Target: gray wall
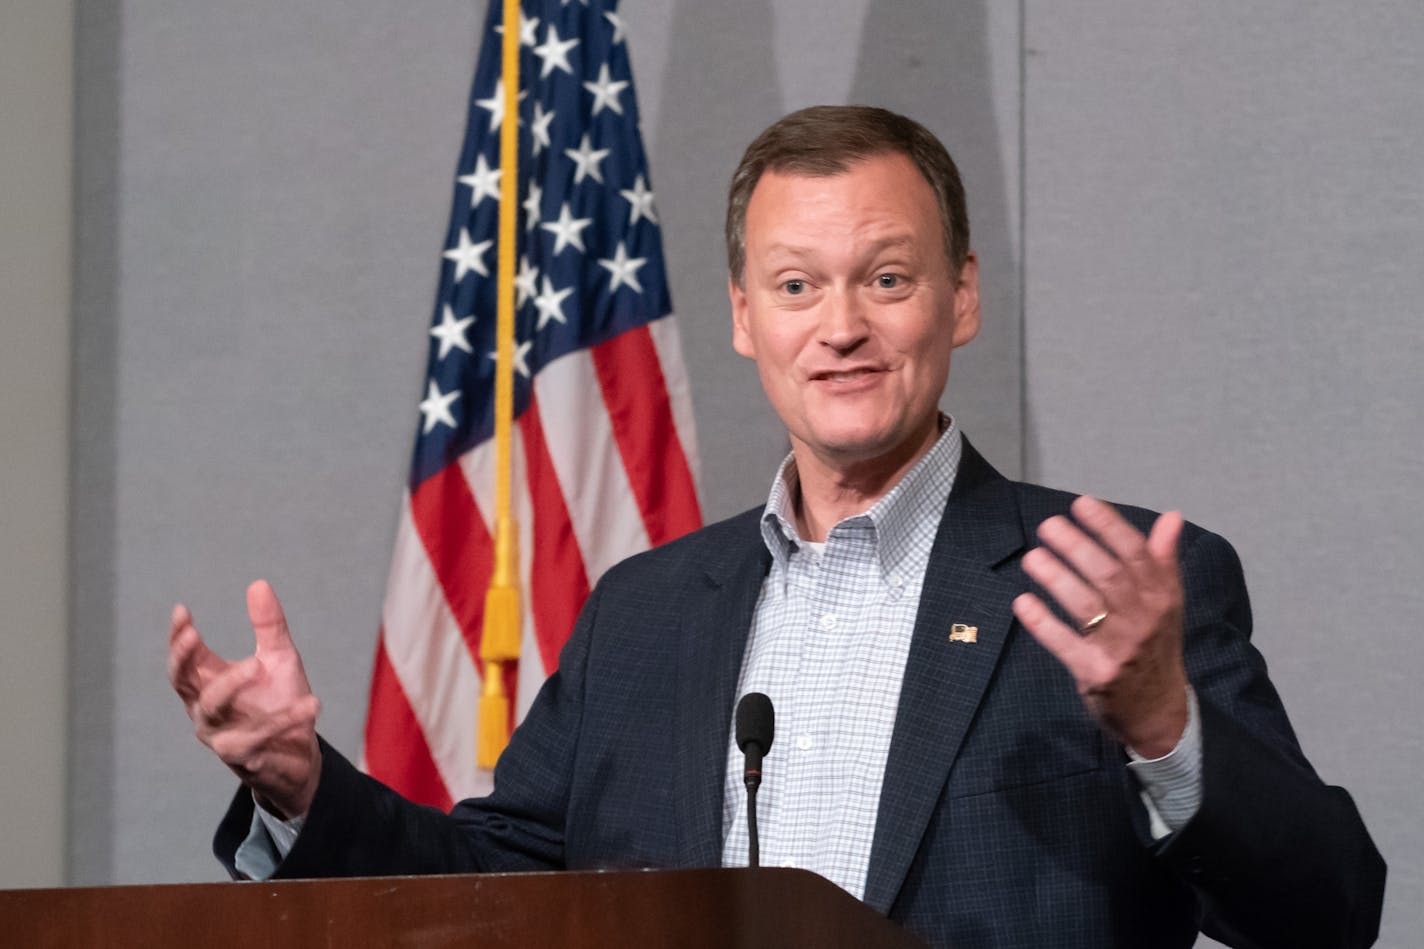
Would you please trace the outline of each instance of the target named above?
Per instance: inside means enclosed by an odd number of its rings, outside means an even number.
[[[947,404],[1001,468],[1054,484],[1185,512],[1239,544],[1256,601],[1260,639],[1308,751],[1325,778],[1349,784],[1392,867],[1383,946],[1404,946],[1424,920],[1424,861],[1415,783],[1424,701],[1412,682],[1424,651],[1413,644],[1424,558],[1413,545],[1424,507],[1413,487],[1421,459],[1420,321],[1406,304],[1423,293],[1419,90],[1424,84],[1424,15],[1414,0],[1344,4],[1166,4],[857,0],[830,7],[818,0],[629,0],[623,5],[698,415],[706,511],[716,517],[757,502],[784,443],[747,366],[729,353],[719,232],[723,185],[742,145],[777,114],[814,101],[873,101],[911,112],[944,136],[964,167],[986,283],[986,334],[957,358]],[[205,842],[232,781],[194,742],[161,674],[162,635],[170,602],[183,597],[220,650],[247,649],[241,590],[251,576],[270,576],[286,600],[334,742],[355,750],[398,495],[414,423],[424,338],[481,7],[454,1],[213,5],[78,3],[76,254],[72,488],[70,880],[79,883],[215,878]]]
[[[1417,946],[1424,919],[1424,828],[1420,805],[1424,592],[1420,529],[1424,527],[1424,313],[1424,172],[1424,7],[1415,0],[1371,0],[1361,3],[1140,4],[1098,0],[1067,5],[1033,1],[1027,6],[1025,76],[1027,458],[1033,478],[1183,512],[1234,540],[1242,556],[1257,618],[1257,637],[1307,753],[1324,778],[1349,786],[1391,868],[1381,946]]]
[[[0,888],[27,885],[58,885],[64,881],[64,778],[67,697],[65,687],[66,504],[69,400],[69,341],[73,7],[69,2],[22,0],[0,12],[0,447],[0,653],[0,855]]]

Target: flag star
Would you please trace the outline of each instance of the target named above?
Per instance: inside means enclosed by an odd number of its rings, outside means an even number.
[[[641,294],[643,290],[636,276],[636,272],[647,263],[647,258],[628,258],[624,242],[620,241],[617,245],[613,259],[599,259],[597,263],[611,273],[609,289],[610,297],[622,285],[626,285]]]
[[[579,39],[561,40],[554,25],[550,24],[547,28],[545,43],[534,47],[533,51],[542,61],[540,78],[545,80],[556,67],[573,76],[573,71],[567,55],[578,43]]]
[[[633,189],[627,190],[620,190],[620,195],[631,204],[629,226],[635,225],[640,218],[645,218],[654,224],[658,223],[654,207],[654,192],[648,189],[641,173],[635,180]]]
[[[532,230],[541,220],[541,206],[543,189],[535,182],[530,182],[529,187],[529,192],[521,206],[526,213],[526,231]]]
[[[499,79],[496,84],[494,92],[489,98],[476,100],[476,105],[487,110],[491,113],[489,131],[494,132],[500,128],[505,110],[503,80]],[[518,98],[521,102],[527,95],[527,90],[520,90]]]
[[[613,46],[623,41],[625,37],[624,33],[625,25],[621,18],[616,14],[610,11],[605,11],[603,15],[614,27],[613,37],[611,42]]]
[[[519,262],[518,272],[515,278],[516,298],[516,308],[523,307],[529,298],[537,294],[537,283],[540,269],[531,266],[526,255],[521,255]]]
[[[520,25],[520,39],[521,45],[532,47],[538,42],[535,32],[540,22],[540,18],[536,17],[521,16]],[[503,23],[494,26],[495,33],[503,34]]]
[[[599,183],[603,184],[603,178],[599,166],[601,162],[610,154],[611,149],[593,149],[590,142],[590,135],[585,132],[578,149],[565,149],[565,154],[576,163],[577,167],[575,172],[574,185],[580,184],[586,177],[591,177]]]
[[[607,63],[602,63],[597,80],[593,82],[584,82],[583,87],[594,95],[591,114],[596,117],[605,106],[620,115],[624,114],[618,95],[629,86],[630,82],[622,80],[612,81]]]
[[[475,169],[472,173],[459,176],[457,180],[462,184],[471,187],[471,209],[477,207],[486,196],[498,202],[500,195],[500,181],[503,170],[490,168],[484,156],[479,155]]]
[[[468,327],[476,320],[473,314],[457,320],[449,304],[444,306],[441,322],[430,329],[430,335],[439,340],[438,359],[442,360],[446,358],[452,349],[457,348],[467,353],[473,352],[466,334]]]
[[[581,231],[592,223],[592,218],[579,219],[572,217],[568,203],[564,202],[557,222],[541,225],[543,229],[556,235],[556,239],[553,254],[557,255],[567,246],[572,245],[582,252],[586,252],[581,237]]]
[[[514,370],[526,378],[530,378],[530,372],[527,362],[527,357],[532,345],[532,341],[517,342],[514,353]],[[498,360],[497,352],[489,352],[489,357],[493,362]]]
[[[535,101],[534,112],[531,127],[533,155],[537,157],[541,152],[543,148],[551,147],[551,140],[549,128],[555,116],[555,111],[544,112],[541,102]]]
[[[572,287],[556,291],[547,275],[542,278],[542,290],[534,299],[538,312],[537,330],[543,330],[552,320],[566,325],[567,321],[562,309],[562,301],[574,292]]]
[[[460,233],[457,246],[443,252],[442,256],[456,264],[455,282],[460,282],[471,269],[480,276],[489,277],[489,271],[482,257],[493,244],[492,239],[475,243],[471,241],[468,230],[462,229]]]
[[[428,435],[439,424],[447,425],[453,429],[458,427],[450,408],[451,404],[461,395],[460,390],[453,390],[447,393],[441,393],[435,379],[429,379],[428,384],[427,396],[418,406],[424,418],[421,434]]]

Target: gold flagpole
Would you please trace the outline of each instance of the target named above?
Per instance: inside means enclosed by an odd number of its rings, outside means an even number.
[[[479,708],[477,764],[492,769],[508,742],[509,697],[504,688],[504,665],[519,660],[521,627],[518,579],[518,526],[511,512],[511,465],[515,336],[514,289],[518,167],[517,163],[520,30],[520,0],[503,0],[502,73],[503,111],[500,133],[500,163],[501,173],[497,265],[498,306],[497,311],[495,396],[496,491],[495,498],[495,565],[486,598],[480,653],[485,667]]]

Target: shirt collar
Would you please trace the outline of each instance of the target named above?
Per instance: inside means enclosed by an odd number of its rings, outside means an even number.
[[[828,532],[828,543],[834,542],[835,531],[843,525],[868,524],[874,529],[882,571],[887,575],[903,570],[908,558],[921,555],[927,561],[942,511],[952,488],[962,453],[962,433],[951,417],[944,431],[934,445],[892,489],[865,512],[843,519]],[[799,487],[794,455],[789,453],[781,464],[771,489],[761,521],[763,539],[777,564],[783,567],[794,549],[802,544],[795,526],[793,500]]]

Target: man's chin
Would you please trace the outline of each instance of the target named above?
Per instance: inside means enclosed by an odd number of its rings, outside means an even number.
[[[838,467],[858,466],[899,455],[904,439],[895,437],[895,433],[876,432],[843,432],[833,433],[819,440],[815,448],[816,454],[825,461]]]
[[[926,451],[933,443],[933,439],[919,434],[881,428],[877,429],[847,429],[817,432],[817,439],[814,444],[804,443],[799,447],[809,448],[827,467],[846,471],[856,468],[872,468],[883,465],[888,468],[897,468]]]

